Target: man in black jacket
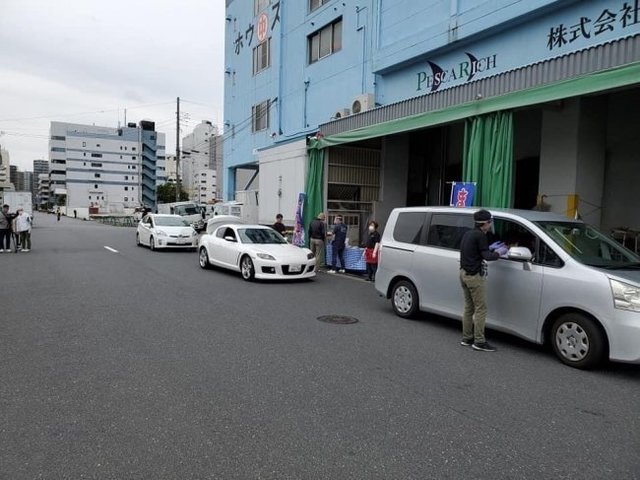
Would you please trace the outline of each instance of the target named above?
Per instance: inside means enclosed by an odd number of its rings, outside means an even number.
[[[507,247],[502,245],[496,251],[491,251],[488,243],[487,234],[491,227],[492,221],[491,213],[486,210],[480,210],[474,213],[475,228],[466,232],[461,240],[460,253],[460,279],[465,301],[463,320],[463,336],[461,346],[471,346],[475,350],[492,352],[497,350],[486,341],[484,332],[487,312],[486,299],[486,291],[487,261],[494,261],[507,253]]]

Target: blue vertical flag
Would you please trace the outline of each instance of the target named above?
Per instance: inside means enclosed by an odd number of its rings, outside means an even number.
[[[304,208],[304,204],[306,197],[306,193],[299,193],[297,206],[296,210],[296,214],[294,230],[293,239],[292,243],[297,246],[301,247],[305,246],[305,230],[303,216]]]
[[[475,182],[453,182],[452,187],[450,203],[450,206],[461,207],[469,207],[473,205],[476,188]]]

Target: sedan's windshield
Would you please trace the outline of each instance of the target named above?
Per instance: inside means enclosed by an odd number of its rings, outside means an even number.
[[[155,217],[155,224],[158,226],[169,226],[182,227],[189,226],[189,222],[184,219],[175,217]]]
[[[261,244],[283,244],[288,242],[276,231],[268,228],[242,228],[238,230],[239,236],[242,243]]]
[[[558,245],[576,260],[584,264],[596,267],[611,269],[618,269],[640,267],[640,257],[589,225],[577,222],[542,222],[535,222],[551,237],[555,240]]]

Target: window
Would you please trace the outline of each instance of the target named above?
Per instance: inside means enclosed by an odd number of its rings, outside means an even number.
[[[426,213],[420,212],[405,212],[399,214],[393,234],[394,239],[400,242],[420,244],[424,222],[426,217]]]
[[[252,132],[255,132],[267,129],[269,126],[269,119],[270,101],[268,100],[263,102],[252,107]]]
[[[126,191],[128,191],[128,186],[125,186],[124,189]]]
[[[309,11],[311,12],[317,9],[321,6],[329,2],[331,0],[309,0]]]
[[[430,224],[427,237],[427,245],[432,246],[459,250],[461,241],[463,236],[466,232],[474,227],[473,219],[471,215],[452,214],[433,214]]]
[[[65,136],[59,136],[53,135],[52,137],[51,135],[51,140],[59,140],[63,141],[67,139],[66,138]]]
[[[125,176],[124,179],[127,180],[128,180],[128,176]]]
[[[253,50],[253,76],[270,66],[270,45],[271,39],[269,38],[257,46]]]
[[[131,166],[132,169],[136,169],[136,166],[134,165]]]
[[[124,150],[127,150],[127,147],[125,145]]]
[[[53,152],[65,152],[66,150],[65,148],[57,147],[52,147],[51,150]]]
[[[94,176],[94,178],[101,178],[101,174],[99,173],[95,173]]]
[[[268,6],[270,5],[270,0],[254,0],[254,16],[258,15],[258,14]]]
[[[122,144],[120,147],[120,150],[124,149],[123,148]]]
[[[125,196],[124,199],[124,201],[128,201],[128,197]]]
[[[102,158],[102,154],[96,153],[92,153],[91,156],[93,158]]]
[[[86,157],[86,152],[83,152],[83,157]]]
[[[314,63],[320,59],[325,57],[341,49],[342,39],[342,18],[339,19],[314,33],[308,37],[309,53],[309,64]]]
[[[135,151],[136,149],[136,147],[132,147],[132,151]]]
[[[136,157],[134,156],[131,157],[134,161]]]
[[[97,189],[98,187],[98,185],[96,184],[94,184],[94,188]]]
[[[100,144],[96,144],[96,147],[101,147],[101,145]]]
[[[82,144],[83,147],[86,147],[86,142],[83,141]]]
[[[92,162],[91,165],[91,167],[100,168],[103,166],[102,163],[96,163]]]

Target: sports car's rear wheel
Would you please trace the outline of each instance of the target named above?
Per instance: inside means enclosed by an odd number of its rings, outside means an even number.
[[[255,269],[253,263],[251,259],[248,255],[242,257],[240,264],[242,276],[244,280],[249,281],[253,280],[255,276]]]
[[[199,263],[200,267],[204,269],[208,269],[210,266],[208,255],[207,251],[205,247],[201,247],[199,254]]]

